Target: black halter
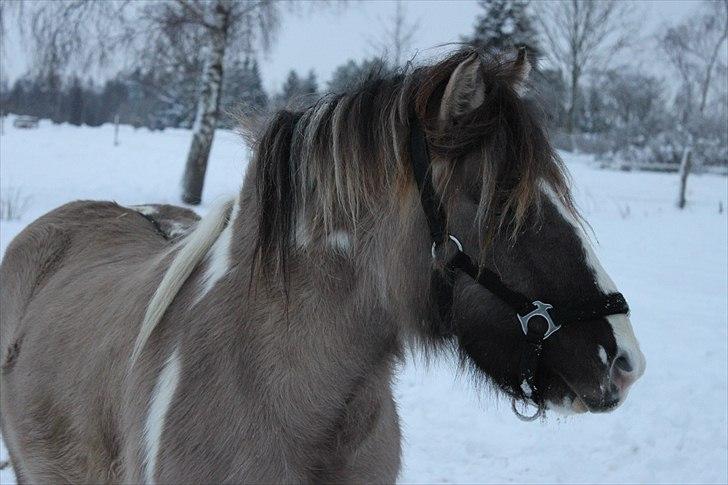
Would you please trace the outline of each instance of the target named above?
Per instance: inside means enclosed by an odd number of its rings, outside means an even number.
[[[539,407],[539,411],[532,417],[524,417],[513,407],[518,416],[530,420],[539,416],[543,409],[543,400],[536,383],[536,373],[544,341],[564,324],[569,324],[590,321],[610,315],[629,313],[629,306],[621,293],[610,293],[587,305],[554,307],[547,303],[532,300],[508,287],[496,273],[484,267],[479,267],[464,250],[460,241],[446,230],[446,218],[432,182],[429,152],[427,142],[416,116],[412,116],[410,122],[410,144],[412,168],[420,192],[421,202],[429,227],[432,243],[432,257],[436,260],[437,246],[447,241],[454,243],[457,252],[444,265],[442,270],[433,270],[433,289],[436,294],[441,319],[449,319],[451,306],[455,271],[462,271],[513,309],[515,314],[514,323],[519,323],[525,336],[524,349],[520,361],[520,378],[522,397],[529,399]],[[529,325],[537,322],[541,325]],[[533,320],[534,316],[542,319]]]

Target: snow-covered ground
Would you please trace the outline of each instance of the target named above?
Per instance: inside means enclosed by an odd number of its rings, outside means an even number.
[[[522,423],[511,414],[508,401],[493,395],[479,395],[449,361],[428,367],[417,361],[408,362],[398,376],[396,391],[405,439],[402,482],[431,483],[435,482],[646,483],[728,483],[728,333],[728,228],[726,211],[719,215],[719,204],[726,208],[728,200],[728,179],[716,176],[692,176],[689,181],[689,207],[681,212],[673,208],[677,179],[675,174],[634,173],[601,171],[591,167],[589,157],[565,155],[573,176],[577,201],[600,241],[597,250],[605,266],[631,303],[633,324],[648,363],[646,375],[635,386],[626,403],[612,414],[558,418],[550,415],[544,422]],[[58,126],[42,121],[39,130],[15,130],[8,122],[0,139],[0,186],[3,196],[19,189],[29,203],[21,221],[0,221],[0,253],[21,228],[41,214],[69,200],[87,198],[115,200],[123,204],[154,202],[178,203],[179,182],[190,133],[179,129],[156,132],[122,126],[119,146],[113,146],[113,127],[97,128]],[[201,212],[218,196],[234,193],[240,185],[248,152],[236,134],[219,131],[215,141]],[[11,471],[0,471],[0,484],[13,483]],[[3,460],[8,455],[0,445]]]

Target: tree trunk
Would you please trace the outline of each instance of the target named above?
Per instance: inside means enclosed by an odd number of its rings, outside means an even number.
[[[119,120],[120,122],[119,114],[117,113],[114,118],[114,126],[115,124],[114,133],[114,146],[118,146],[119,144]]]
[[[566,131],[570,135],[573,133],[575,125],[576,111],[577,88],[578,84],[576,83],[578,82],[576,73],[572,72],[570,99],[567,115]]]
[[[202,87],[199,99],[194,123],[192,140],[187,159],[182,183],[183,187],[182,199],[185,203],[196,205],[200,203],[209,156],[219,115],[219,108],[222,90],[223,64],[226,44],[227,18],[228,13],[222,5],[218,4],[215,11],[216,23],[216,29],[211,31],[211,46],[202,80]]]
[[[680,182],[679,193],[677,203],[677,208],[683,209],[686,204],[686,186],[687,180],[692,164],[692,149],[689,145],[684,151],[680,167]]]
[[[720,52],[720,48],[722,44],[728,36],[728,29],[725,29],[722,35],[716,44],[708,64],[705,77],[702,86],[701,101],[699,111],[702,115],[704,111],[706,104],[708,92],[711,81],[711,77],[713,68]]]

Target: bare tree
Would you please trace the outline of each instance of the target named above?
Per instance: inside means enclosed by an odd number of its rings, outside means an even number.
[[[658,38],[659,44],[673,68],[679,76],[681,83],[677,104],[680,110],[679,123],[679,130],[685,139],[685,145],[680,170],[680,185],[677,203],[678,208],[684,208],[686,204],[686,184],[693,162],[694,143],[699,136],[706,117],[706,109],[711,89],[714,84],[716,72],[725,73],[728,62],[728,0],[704,1],[700,12],[679,25],[665,28],[663,33]],[[719,82],[716,86],[723,87],[723,92],[718,94],[719,99],[725,100],[725,82]]]
[[[381,40],[373,40],[371,43],[384,59],[388,58],[393,67],[398,67],[404,64],[406,57],[410,52],[415,34],[420,27],[420,20],[409,21],[407,9],[401,0],[395,1],[395,10],[393,15],[388,19],[380,21],[384,24]]]
[[[258,44],[266,51],[270,46],[279,23],[279,3],[272,0],[252,0],[245,2],[236,2],[229,0],[216,0],[212,2],[200,0],[177,0],[160,9],[153,4],[152,8],[160,10],[159,23],[171,27],[177,26],[182,30],[190,28],[203,31],[208,44],[204,46],[204,64],[191,143],[183,178],[183,201],[190,204],[200,203],[208,159],[219,116],[224,64],[236,55],[250,55],[254,45]],[[231,46],[238,46],[235,52],[228,52]]]
[[[602,66],[617,52],[626,47],[634,33],[634,27],[628,20],[633,3],[623,0],[554,0],[546,2],[537,2],[533,4],[537,11],[536,17],[540,25],[544,37],[547,58],[567,76],[569,88],[566,127],[567,133],[573,133],[577,126],[577,119],[580,81],[587,72],[596,66]]]
[[[667,28],[659,38],[660,47],[665,53],[670,63],[678,74],[682,83],[682,90],[680,94],[684,99],[681,116],[682,123],[688,123],[691,115],[704,113],[709,93],[716,68],[725,67],[726,59],[726,42],[728,38],[728,0],[703,2],[703,11],[679,25]]]
[[[271,0],[171,0],[138,2],[127,0],[59,0],[52,2],[25,2],[18,11],[31,41],[35,68],[56,73],[73,62],[88,66],[105,63],[122,48],[138,54],[137,60],[188,58],[200,61],[199,76],[199,91],[191,145],[188,155],[183,180],[182,201],[192,204],[200,203],[209,154],[219,116],[224,66],[239,56],[249,55],[254,48],[269,49],[279,25],[281,3]],[[191,46],[192,50],[185,55],[179,52],[181,46]]]
[[[131,19],[127,15],[130,2],[126,0],[101,1],[95,0],[60,0],[51,2],[16,1],[16,12],[20,20],[20,32],[29,40],[28,45],[31,56],[31,68],[39,74],[56,74],[69,67],[86,70],[92,66],[105,64],[122,44],[127,45],[131,38]]]

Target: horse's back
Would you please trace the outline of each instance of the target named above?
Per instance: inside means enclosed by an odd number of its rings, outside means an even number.
[[[117,419],[127,358],[148,298],[153,293],[156,280],[155,268],[172,245],[155,220],[134,210],[109,202],[73,202],[48,213],[29,225],[11,242],[0,266],[0,342],[2,346],[0,413],[3,435],[20,479],[35,481],[93,482],[120,479],[116,467],[120,446]]]
[[[18,324],[29,302],[43,287],[69,259],[80,265],[96,265],[113,250],[123,246],[151,246],[160,249],[166,244],[155,232],[154,224],[134,210],[120,206],[112,202],[76,201],[64,205],[42,216],[30,224],[11,241],[4,255],[0,269],[0,296],[2,304],[0,311],[0,340],[6,343]],[[85,255],[89,256],[85,261],[81,258]]]

